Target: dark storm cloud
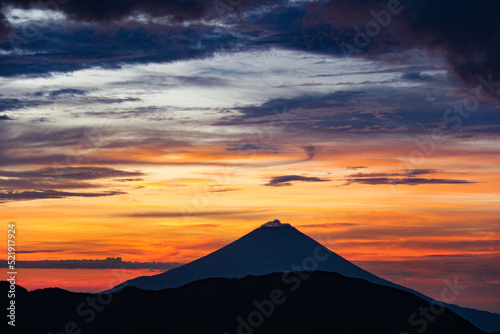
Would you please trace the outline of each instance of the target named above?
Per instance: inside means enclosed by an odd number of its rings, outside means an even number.
[[[146,13],[152,16],[161,16],[170,15],[174,20],[179,21],[198,19],[204,16],[210,8],[211,3],[206,1],[196,0],[170,0],[166,1],[148,0],[133,0],[129,1],[115,0],[72,0],[70,1],[54,1],[49,8],[61,11],[68,15],[71,19],[90,22],[108,22],[121,19],[128,15],[135,13]],[[44,2],[33,0],[2,0],[1,5],[9,5],[19,8],[44,8]],[[65,4],[58,4],[60,2]]]
[[[500,2],[493,0],[474,2],[467,0],[431,0],[411,1],[339,0],[308,2],[291,2],[278,0],[258,1],[244,0],[232,11],[226,11],[224,16],[217,12],[217,1],[182,0],[164,1],[96,1],[73,0],[57,8],[74,20],[106,24],[106,29],[75,23],[56,24],[42,29],[43,38],[36,38],[29,42],[29,50],[45,51],[42,58],[40,54],[24,55],[3,55],[0,59],[1,68],[0,75],[15,75],[23,73],[40,74],[56,71],[69,71],[92,66],[104,66],[117,67],[123,63],[158,62],[209,56],[214,52],[257,47],[261,48],[280,47],[327,54],[370,57],[386,53],[399,53],[416,48],[443,51],[456,73],[467,82],[477,85],[479,74],[487,79],[490,74],[496,81],[500,75],[500,22],[497,18],[500,8]],[[170,16],[170,21],[162,25],[147,23],[116,21],[137,13],[143,13],[151,17]],[[37,5],[38,1],[27,0],[23,1],[6,0],[1,3],[25,8]],[[224,29],[212,24],[200,23],[199,19],[212,19],[225,20],[230,28]],[[408,74],[407,80],[427,80],[426,75]],[[366,24],[373,30],[366,35]],[[229,15],[238,12],[246,15]],[[188,21],[189,25],[177,24]]]
[[[271,11],[264,11],[254,14],[249,21],[241,24],[241,30],[260,36],[256,43],[265,46],[276,45],[299,50],[339,55],[373,57],[388,53],[400,53],[417,48],[443,52],[457,75],[470,84],[477,85],[479,74],[485,78],[490,75],[500,81],[500,21],[497,16],[500,11],[500,2],[493,0],[474,2],[467,0],[423,0],[419,1],[403,0],[376,1],[372,0],[331,0],[325,1],[306,2],[300,5],[282,6]]]
[[[419,176],[438,173],[438,171],[431,169],[415,169],[413,170],[407,170],[400,172],[374,173],[356,173],[347,176],[345,185],[356,183],[358,184],[377,185],[411,185],[434,184],[466,184],[475,183],[475,182],[464,180],[433,178],[424,178]]]
[[[65,13],[70,20],[103,24],[115,22],[134,15],[144,14],[150,17],[167,17],[170,23],[179,23],[197,21],[203,19],[209,20],[226,15],[238,13],[254,6],[268,3],[275,4],[285,2],[280,0],[245,0],[239,1],[171,0],[160,1],[156,0],[77,0],[65,1],[59,0],[55,1],[23,0],[0,0],[0,6],[4,9],[10,7],[27,9],[34,8],[54,10]],[[5,37],[10,31],[3,12],[0,12],[0,37]]]
[[[324,182],[329,181],[331,180],[317,177],[310,177],[295,175],[286,175],[284,176],[279,176],[273,177],[264,185],[269,186],[277,187],[284,186],[291,186],[293,181],[308,182]]]
[[[410,11],[405,14],[411,34],[415,41],[422,43],[431,48],[443,48],[447,53],[448,59],[458,74],[467,81],[477,84],[477,75],[487,76],[492,74],[496,77],[500,74],[500,21],[498,17],[500,10],[500,2],[495,0],[487,0],[476,2],[465,0],[443,0],[439,1],[429,0],[411,2]]]
[[[9,29],[5,15],[0,10],[0,45],[6,39],[9,33]],[[0,4],[1,6],[1,2]]]
[[[52,190],[42,190],[40,191],[37,190],[33,191],[0,191],[0,203],[4,203],[10,201],[23,201],[27,200],[48,199],[58,199],[72,197],[98,197],[111,196],[125,194],[124,192],[115,191],[111,191],[95,193],[71,192],[60,191]]]
[[[466,0],[439,0],[403,1],[393,0],[381,2],[373,0],[333,0],[326,2],[319,2],[308,5],[309,16],[317,19],[312,21],[318,25],[329,23],[333,29],[342,29],[357,27],[366,32],[366,24],[377,21],[375,17],[388,29],[381,28],[379,33],[355,46],[356,31],[352,30],[354,36],[350,39],[338,40],[354,47],[353,53],[372,54],[400,49],[408,49],[418,47],[434,50],[444,51],[450,64],[458,75],[467,82],[477,85],[477,75],[498,77],[500,73],[500,21],[497,16],[500,11],[500,2],[495,0],[488,0],[477,2]],[[376,25],[372,24],[372,32],[377,32]],[[393,10],[389,12],[388,7],[391,3]]]
[[[100,1],[72,0],[63,5],[59,5],[54,1],[49,8],[64,12],[70,20],[62,21],[52,21],[46,25],[28,24],[29,30],[34,32],[26,37],[26,24],[8,27],[4,24],[0,29],[5,33],[10,28],[10,33],[4,44],[0,38],[1,47],[14,53],[0,56],[0,76],[14,76],[22,74],[43,75],[53,72],[68,72],[97,66],[105,68],[118,68],[127,63],[139,63],[162,62],[208,56],[223,49],[232,49],[242,44],[233,35],[237,33],[229,29],[225,30],[205,22],[224,16],[231,16],[257,4],[267,2],[266,0],[246,0],[239,3],[231,2],[232,6],[220,7],[221,1],[183,0],[158,1],[154,0],[141,1],[137,0],[125,1],[114,0]],[[22,8],[44,8],[44,2],[29,0],[0,0],[0,5]],[[148,17],[168,17],[163,23],[120,21],[120,19],[144,13]],[[29,54],[15,52],[22,48],[30,49]],[[210,83],[206,80],[197,84],[206,85]],[[188,77],[177,79],[189,81]],[[194,78],[190,84],[196,84]]]
[[[234,36],[234,32],[203,24],[167,26],[157,26],[153,24],[137,23],[129,26],[116,23],[111,23],[104,29],[98,25],[89,25],[71,22],[57,22],[43,28],[36,37],[29,39],[17,38],[0,46],[15,53],[0,55],[0,75],[8,77],[24,74],[35,76],[42,76],[54,72],[70,72],[87,68],[98,67],[106,69],[119,69],[125,64],[156,63],[211,56],[214,52],[236,48],[241,41]],[[177,80],[189,81],[193,86],[197,83],[195,78],[184,77]],[[22,27],[15,27],[16,36],[22,36]],[[16,54],[15,51],[24,48],[29,49],[30,53],[22,53]],[[208,79],[197,84],[209,84]]]

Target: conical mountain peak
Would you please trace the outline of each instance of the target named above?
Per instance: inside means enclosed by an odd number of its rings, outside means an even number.
[[[344,276],[363,279],[373,283],[393,287],[411,292],[425,300],[431,301],[432,299],[420,293],[385,280],[366,271],[326,248],[319,243],[288,224],[284,224],[276,219],[262,225],[248,234],[214,252],[192,262],[157,275],[139,277],[125,282],[108,291],[115,291],[126,286],[133,286],[147,290],[157,290],[179,287],[200,279],[213,278],[242,278],[249,275],[258,276],[279,272],[289,275],[293,271],[305,271],[314,270],[339,273]],[[452,310],[478,326],[485,329],[498,328],[500,315],[469,309],[447,304]]]
[[[281,223],[280,220],[276,219],[272,221],[270,221],[260,226],[266,228],[284,227],[291,227],[291,225],[287,223]]]
[[[328,249],[290,225],[275,219],[264,224],[242,237],[218,250],[192,262],[158,275],[140,277],[126,282],[116,288],[126,285],[130,285],[149,290],[156,290],[168,288],[175,288],[200,279],[209,278],[240,278],[250,275],[264,275],[275,272],[284,272],[306,270],[319,270],[331,272],[337,272],[345,276],[360,278],[383,284],[385,281],[369,273],[346,260]],[[322,259],[310,261],[316,257]],[[305,263],[309,263],[306,268]]]

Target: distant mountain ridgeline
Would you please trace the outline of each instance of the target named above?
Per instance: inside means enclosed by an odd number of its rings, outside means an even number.
[[[16,290],[16,333],[69,333],[116,334],[159,333],[180,334],[191,333],[220,334],[324,334],[336,333],[363,334],[367,333],[380,334],[485,334],[470,323],[445,307],[439,306],[400,289],[374,284],[361,279],[345,277],[337,273],[321,272],[291,272],[286,274],[276,273],[263,276],[250,276],[240,279],[214,278],[196,281],[179,288],[149,291],[130,286],[109,294],[76,293],[54,288],[28,292],[20,286]],[[6,308],[8,283],[0,282],[1,297],[0,306]],[[7,333],[7,321],[0,323],[0,332]]]
[[[304,234],[289,224],[283,224],[277,219],[267,223],[227,245],[203,257],[182,266],[156,275],[137,277],[120,284],[106,292],[116,291],[127,286],[132,286],[146,290],[161,290],[169,288],[177,288],[201,279],[212,278],[242,278],[249,275],[258,276],[279,272],[284,273],[292,271],[311,270],[338,273],[347,277],[362,279],[372,283],[399,289],[410,293],[429,302],[433,299],[418,292],[383,279],[361,268],[335,253],[308,236]],[[493,332],[500,330],[500,314],[466,308],[450,304],[445,305],[451,310],[486,332]],[[446,286],[446,292],[459,295],[458,286],[452,289]],[[347,330],[340,333],[352,333]],[[380,332],[386,334],[391,332]]]
[[[19,268],[46,269],[160,269],[169,270],[181,266],[183,263],[169,262],[135,262],[123,261],[121,257],[109,257],[103,260],[94,260],[90,259],[76,260],[51,260],[29,261],[16,261],[16,267]],[[7,268],[7,260],[0,260],[0,268]]]

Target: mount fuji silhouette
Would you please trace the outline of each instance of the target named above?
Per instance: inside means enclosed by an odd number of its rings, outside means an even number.
[[[160,290],[168,288],[177,288],[198,280],[210,278],[242,278],[250,275],[255,276],[261,276],[273,273],[282,273],[302,271],[313,271],[335,272],[347,277],[363,279],[372,283],[408,291],[425,300],[432,301],[433,299],[418,292],[393,283],[376,276],[346,260],[288,224],[283,224],[277,219],[263,225],[235,241],[208,255],[189,263],[160,274],[149,276],[142,276],[127,281],[103,293],[112,292],[128,286],[132,286],[145,290]],[[444,305],[482,330],[488,332],[500,331],[500,314],[466,308],[451,304]]]

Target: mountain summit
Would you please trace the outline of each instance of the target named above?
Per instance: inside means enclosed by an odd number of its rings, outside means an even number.
[[[263,227],[285,227],[292,226],[289,224],[285,224],[281,223],[278,219],[274,219],[276,220],[270,221],[260,226]]]
[[[340,273],[345,276],[364,279],[374,283],[386,285],[391,283],[373,275],[348,261],[328,249],[290,225],[281,223],[278,219],[267,223],[228,245],[210,254],[192,262],[157,275],[139,277],[128,281],[118,286],[133,286],[148,290],[159,290],[167,288],[176,288],[197,280],[208,278],[242,278],[249,275],[263,275],[278,272],[285,272],[307,270],[317,270]]]
[[[396,288],[410,292],[427,301],[432,301],[432,299],[416,291],[398,285],[374,275],[353,264],[301,232],[289,224],[284,224],[276,219],[262,225],[246,235],[214,252],[194,261],[163,273],[151,276],[142,276],[125,282],[108,291],[112,292],[127,286],[132,286],[147,290],[160,290],[168,288],[177,288],[198,280],[209,278],[242,278],[249,275],[260,276],[278,272],[282,273],[312,270],[316,271],[335,272],[347,277],[363,279],[372,283]],[[500,314],[493,313],[466,308],[451,304],[446,304],[446,306],[478,327],[487,332],[500,331]]]

